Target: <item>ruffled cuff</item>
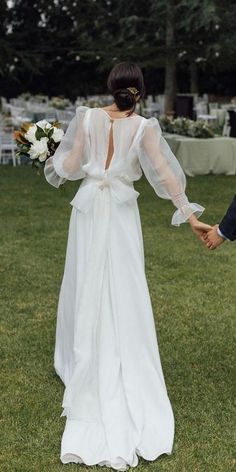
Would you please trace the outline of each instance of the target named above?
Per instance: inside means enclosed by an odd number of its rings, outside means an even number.
[[[204,207],[198,204],[194,203],[190,203],[188,204],[183,206],[177,210],[176,211],[173,215],[172,219],[171,224],[175,226],[180,226],[180,224],[187,222],[190,216],[194,213],[197,218],[201,216],[205,209]]]
[[[53,157],[51,157],[46,161],[44,169],[44,174],[46,179],[49,184],[57,188],[66,182],[66,178],[63,177],[59,175],[60,174],[56,172],[55,166],[53,161]]]

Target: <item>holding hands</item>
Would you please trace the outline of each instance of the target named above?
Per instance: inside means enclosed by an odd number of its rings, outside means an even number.
[[[215,249],[226,240],[225,238],[221,236],[218,232],[218,229],[219,225],[215,225],[205,234],[204,239],[205,246],[212,250],[213,249]]]
[[[191,215],[190,219],[189,217],[189,222],[191,226],[192,230],[201,241],[207,248],[211,250],[215,249],[226,240],[225,238],[221,236],[219,231],[218,229],[218,225],[211,226],[207,224],[201,222],[193,215]]]
[[[191,225],[193,232],[195,233],[208,249],[213,250],[222,244],[225,240],[232,241],[236,241],[236,195],[235,195],[227,211],[223,217],[219,225],[217,224],[212,227],[198,221],[195,215],[191,215],[188,221]]]

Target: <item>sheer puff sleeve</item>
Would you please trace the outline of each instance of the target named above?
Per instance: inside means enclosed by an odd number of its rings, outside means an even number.
[[[173,203],[177,208],[172,218],[172,225],[178,226],[182,223],[186,222],[193,213],[198,217],[202,214],[205,208],[196,203],[189,203],[188,199],[185,193],[186,183],[186,177],[177,159],[171,150],[168,144],[162,135],[161,129],[158,120],[154,117],[146,119],[140,137],[138,149],[139,161],[142,169],[147,179],[152,186],[159,197],[166,199],[171,199]]]
[[[85,114],[89,107],[81,106],[76,109],[76,113],[70,122],[68,127],[60,143],[53,156],[52,156],[45,162],[44,173],[47,182],[57,188],[67,180],[77,180],[83,178],[85,174],[82,169],[82,166],[85,161],[85,136],[86,132],[85,125]]]

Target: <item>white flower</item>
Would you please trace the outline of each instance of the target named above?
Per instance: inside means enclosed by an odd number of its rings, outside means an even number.
[[[41,120],[36,123],[36,125],[43,129],[50,129],[52,126],[48,121],[44,119],[45,120]]]
[[[37,140],[35,136],[35,134],[37,130],[37,126],[35,124],[31,126],[28,129],[26,134],[25,135],[25,139],[26,139],[31,143],[35,143]]]
[[[64,134],[64,131],[62,129],[55,127],[53,127],[54,131],[53,130],[52,138],[56,144],[57,143],[60,142]]]
[[[36,159],[38,158],[40,162],[41,162],[45,161],[49,153],[47,144],[48,142],[48,138],[44,137],[39,140],[35,141],[31,146],[29,152],[31,160],[32,159]]]

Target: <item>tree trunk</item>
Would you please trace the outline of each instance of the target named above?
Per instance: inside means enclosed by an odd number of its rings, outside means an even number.
[[[190,63],[190,81],[191,93],[195,94],[199,94],[198,74],[198,71],[196,62],[193,59]]]
[[[174,116],[174,109],[176,93],[176,55],[173,49],[175,42],[175,25],[174,12],[175,4],[174,0],[168,0],[167,5],[166,30],[166,50],[165,73],[165,114],[169,116]]]
[[[171,117],[173,117],[175,112],[174,108],[175,108],[176,86],[176,62],[174,58],[170,56],[166,59],[165,74],[165,114]]]

